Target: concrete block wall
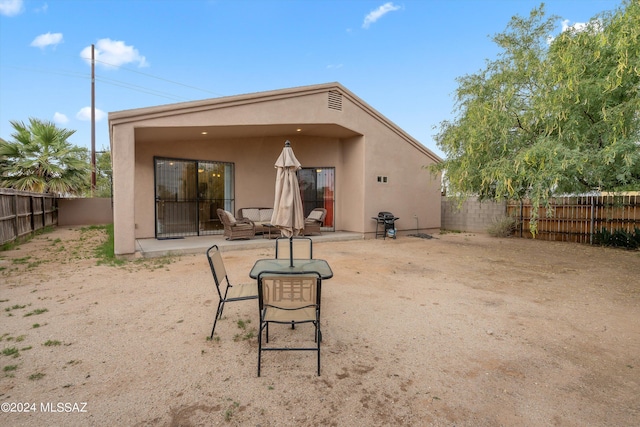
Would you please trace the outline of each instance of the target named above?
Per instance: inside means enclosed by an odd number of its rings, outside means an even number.
[[[506,202],[502,202],[488,201],[480,202],[477,197],[469,198],[463,203],[459,210],[457,201],[442,196],[441,205],[441,229],[446,230],[450,230],[474,232],[486,232],[487,228],[497,219],[506,215]]]

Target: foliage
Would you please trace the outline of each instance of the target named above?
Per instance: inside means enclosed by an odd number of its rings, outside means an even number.
[[[612,232],[603,227],[602,230],[594,235],[594,243],[600,245],[631,249],[636,249],[640,248],[640,228],[635,227],[633,233],[623,229],[617,229]]]
[[[95,197],[104,197],[108,198],[112,196],[112,174],[111,155],[109,151],[104,150],[101,152],[96,152],[96,188],[94,194]]]
[[[111,156],[110,151],[104,150],[96,152],[95,177],[96,181],[95,187],[92,191],[91,184],[91,174],[89,174],[86,188],[82,191],[81,197],[91,197],[110,198],[112,195],[112,173]],[[89,153],[87,159],[89,171],[91,171],[90,156]]]
[[[29,233],[14,240],[0,245],[0,252],[4,251],[13,250],[13,249],[37,236],[54,231],[56,229],[50,225],[40,229],[39,229],[31,233]]]
[[[512,236],[516,228],[516,221],[513,217],[509,216],[504,216],[495,220],[487,229],[487,233],[494,237],[508,237]]]
[[[531,198],[534,208],[531,230],[535,236],[539,206],[546,206],[554,193],[578,193],[595,190],[610,191],[640,187],[640,24],[640,2],[627,0],[619,10],[599,15],[581,29],[568,29],[554,39],[548,38],[555,27],[556,17],[545,17],[544,4],[533,10],[528,18],[513,17],[505,31],[492,38],[503,51],[496,60],[488,62],[485,70],[458,79],[455,120],[442,122],[435,140],[446,155],[446,160],[431,167],[433,172],[442,172],[448,192],[462,198],[477,194],[480,199]]]
[[[23,315],[23,317],[27,317],[35,315],[39,315],[48,312],[48,309],[44,308],[45,309],[36,309]]]
[[[14,142],[0,141],[0,186],[42,193],[55,193],[59,195],[80,194],[86,189],[89,182],[88,177],[90,173],[87,150],[70,144],[67,140],[75,131],[59,128],[51,122],[30,118],[28,127],[22,122],[10,121],[15,131],[12,135]]]
[[[95,255],[98,260],[97,265],[108,265],[112,266],[123,265],[125,261],[116,257],[114,249],[114,227],[113,222],[104,226],[92,226],[91,229],[104,229],[107,235],[107,239],[95,249]]]

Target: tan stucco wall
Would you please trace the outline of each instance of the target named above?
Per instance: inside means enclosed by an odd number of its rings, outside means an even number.
[[[133,124],[126,123],[112,129],[111,136],[111,145],[113,194],[114,208],[113,212],[114,224],[114,250],[116,255],[135,253],[135,200],[136,196],[134,192],[135,174],[135,152],[134,129]]]
[[[275,181],[276,173],[274,164],[282,149],[284,141],[283,137],[268,137],[270,138],[215,140],[200,142],[162,143],[157,144],[147,143],[137,144],[135,156],[136,160],[135,191],[138,195],[135,200],[135,238],[154,237],[155,206],[154,195],[154,156],[175,158],[204,160],[235,163],[235,210],[244,207],[268,207],[273,205],[275,193]],[[332,167],[340,162],[340,140],[315,137],[290,137],[296,156],[304,167]]]
[[[344,140],[340,148],[341,154],[336,173],[336,216],[339,220],[336,230],[355,231],[363,230],[362,225],[362,220],[364,212],[364,193],[363,189],[364,179],[364,161],[365,141],[363,136],[358,136]]]
[[[113,223],[112,199],[108,198],[80,198],[64,199],[62,198],[57,200],[58,206],[58,226],[79,225],[101,225]]]
[[[380,211],[390,211],[400,218],[397,224],[400,233],[414,232],[418,221],[421,230],[440,228],[440,179],[433,176],[423,167],[438,160],[436,156],[342,86],[329,84],[310,87],[120,112],[109,114],[114,175],[114,218],[117,254],[134,253],[136,238],[154,237],[154,156],[186,159],[231,162],[235,164],[235,208],[254,206],[269,206],[273,205],[275,172],[273,165],[286,140],[290,140],[297,157],[304,167],[334,167],[336,183],[334,222],[335,229],[373,234],[376,222],[370,219]],[[255,135],[266,126],[290,123],[303,128],[303,133],[279,133],[270,128],[267,135]],[[342,95],[342,108],[338,110],[327,107],[328,90],[338,90]],[[195,136],[201,126],[207,126],[212,131],[205,137]],[[377,183],[377,176],[387,176],[388,183]],[[171,138],[161,137],[162,130],[173,132]],[[232,127],[232,137],[221,135]],[[254,135],[242,136],[242,128]],[[341,131],[330,128],[339,124]]]
[[[380,122],[372,118],[363,124],[365,131],[366,148],[364,154],[364,192],[364,224],[359,224],[366,233],[374,232],[376,222],[370,218],[376,216],[381,211],[388,211],[400,218],[395,224],[399,233],[416,231],[416,223],[422,229],[436,229],[440,227],[440,177],[435,177],[424,167],[433,163],[420,148],[408,143],[392,129]],[[386,183],[378,183],[378,176],[388,178]]]
[[[416,231],[416,218],[418,218],[420,229],[437,229],[440,225],[440,178],[432,176],[424,167],[435,162],[436,156],[357,97],[346,97],[343,107],[344,124],[364,135],[362,151],[348,159],[350,164],[363,163],[363,168],[358,187],[353,189],[354,193],[359,193],[363,197],[359,207],[361,211],[355,230],[374,234],[376,223],[372,218],[382,211],[389,211],[401,219],[395,225],[401,234]],[[377,181],[378,176],[389,178],[387,183],[381,183]]]

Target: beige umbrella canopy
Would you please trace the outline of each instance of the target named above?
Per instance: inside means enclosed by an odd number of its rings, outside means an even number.
[[[283,236],[290,237],[300,234],[304,227],[304,214],[296,172],[302,167],[296,158],[290,143],[291,142],[287,140],[283,149],[275,164],[277,171],[275,190],[274,212],[271,219],[271,224],[281,229]]]

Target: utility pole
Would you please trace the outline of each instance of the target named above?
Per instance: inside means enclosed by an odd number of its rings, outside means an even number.
[[[91,194],[93,198],[96,187],[96,159],[95,136],[95,65],[94,46],[92,43],[91,48]]]

